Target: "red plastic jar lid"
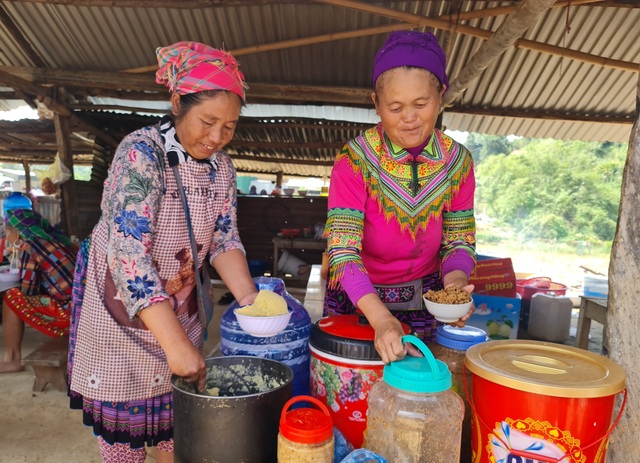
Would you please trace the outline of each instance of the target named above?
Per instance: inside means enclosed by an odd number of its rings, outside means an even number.
[[[280,434],[290,441],[298,443],[309,444],[314,444],[324,442],[333,437],[333,422],[328,410],[324,404],[314,397],[301,395],[292,398],[284,405],[281,416],[279,428]],[[320,408],[299,408],[289,411],[288,410],[291,405],[297,402],[309,402]]]
[[[310,336],[310,345],[320,351],[347,359],[381,361],[381,358],[374,347],[375,331],[369,324],[363,313],[336,315],[323,318],[312,325]],[[410,333],[410,328],[407,324],[402,323],[405,334]]]

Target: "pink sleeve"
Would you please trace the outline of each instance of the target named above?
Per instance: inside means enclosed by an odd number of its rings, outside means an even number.
[[[359,299],[370,293],[377,293],[367,274],[362,272],[353,262],[348,262],[346,265],[345,271],[340,280],[340,283],[347,294],[352,303],[357,306]]]

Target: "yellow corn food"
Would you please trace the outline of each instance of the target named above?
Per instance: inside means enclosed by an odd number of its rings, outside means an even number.
[[[251,316],[273,316],[286,314],[288,311],[287,302],[283,297],[269,290],[260,290],[253,304],[240,308],[236,312],[242,315]]]

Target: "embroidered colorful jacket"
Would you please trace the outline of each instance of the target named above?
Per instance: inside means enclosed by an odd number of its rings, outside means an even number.
[[[48,295],[55,299],[62,309],[68,310],[70,305],[77,249],[72,245],[67,246],[60,242],[56,242],[37,237],[24,242],[21,247],[20,262],[20,269],[21,281],[20,290],[25,296]]]
[[[468,150],[439,130],[435,130],[431,140],[415,160],[409,152],[392,144],[384,135],[380,125],[366,131],[346,145],[337,156],[332,173],[328,205],[328,218],[325,231],[330,261],[329,287],[338,287],[347,266],[355,266],[368,276],[373,284],[394,284],[414,280],[443,269],[444,273],[457,269],[470,273],[475,261],[475,221],[473,212],[475,184],[472,159]]]

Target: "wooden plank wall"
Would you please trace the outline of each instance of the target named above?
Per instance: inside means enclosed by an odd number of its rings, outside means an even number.
[[[78,238],[82,239],[90,234],[94,226],[99,220],[101,213],[100,205],[103,188],[102,182],[90,181],[76,181],[76,189],[77,197],[76,199],[79,235]]]
[[[272,240],[282,228],[310,228],[313,234],[315,224],[325,224],[327,212],[327,197],[278,197],[256,196],[238,196],[238,224],[239,232],[249,260],[264,260],[268,262],[267,269],[273,269],[273,244]],[[290,252],[310,264],[320,264],[322,260],[322,252],[317,250],[303,251],[294,250]]]
[[[327,206],[327,197],[279,197],[257,196],[238,196],[238,225],[240,236],[245,247],[248,260],[263,260],[267,262],[267,272],[273,268],[273,244],[272,240],[282,228],[310,228],[313,234],[316,223],[323,227],[326,220]],[[79,228],[81,239],[87,236],[97,222],[101,214],[100,205],[102,190],[102,184],[94,181],[76,181]],[[317,250],[291,250],[290,252],[309,264],[320,264],[322,260],[322,252]]]

